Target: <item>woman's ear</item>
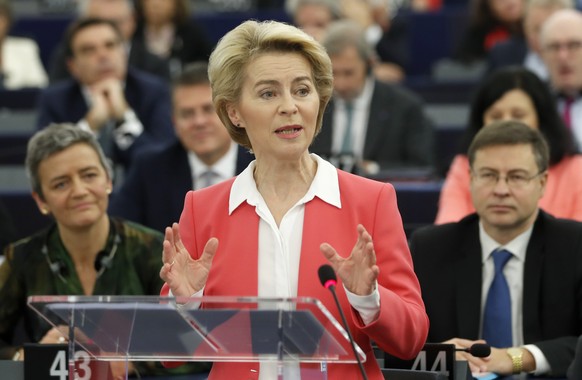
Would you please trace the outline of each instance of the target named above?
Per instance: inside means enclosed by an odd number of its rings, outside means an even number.
[[[238,127],[240,127],[240,119],[239,114],[237,109],[234,105],[230,104],[226,106],[228,116],[232,124]]]

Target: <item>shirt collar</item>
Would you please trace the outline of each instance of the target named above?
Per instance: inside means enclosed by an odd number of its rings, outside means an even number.
[[[374,88],[375,84],[374,78],[369,75],[366,79],[364,86],[361,93],[352,101],[354,109],[362,109],[367,108],[370,102]],[[343,98],[336,97],[334,101],[337,102],[338,106],[345,109],[346,102]]]
[[[211,170],[219,176],[223,180],[233,177],[236,173],[236,161],[238,149],[238,145],[236,143],[232,142],[229,149],[225,155],[218,160],[215,164],[210,167],[200,160],[200,158],[194,153],[188,150],[188,156],[193,178],[197,179],[201,174]]]
[[[482,262],[484,262],[488,259],[492,252],[500,248],[506,249],[516,257],[525,262],[525,257],[529,241],[533,231],[534,223],[525,231],[503,246],[486,233],[481,221],[479,223],[479,235],[482,248]]]
[[[309,189],[305,195],[298,203],[306,203],[316,197],[333,206],[341,209],[341,202],[339,188],[339,183],[337,169],[330,163],[324,160],[316,154],[311,154],[311,157],[315,159],[317,163],[317,171]],[[254,180],[253,173],[256,163],[254,160],[249,165],[235,180],[232,184],[229,201],[229,215],[245,201],[250,205],[256,206],[262,197],[258,191]]]

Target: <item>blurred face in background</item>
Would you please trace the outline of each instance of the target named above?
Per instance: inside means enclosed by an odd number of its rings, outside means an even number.
[[[519,21],[523,17],[524,7],[524,0],[488,0],[491,11],[494,17],[501,22],[507,24],[513,23]]]
[[[541,41],[542,55],[550,76],[552,86],[557,90],[567,95],[577,95],[582,87],[582,15],[576,11],[572,10],[561,10],[554,13],[547,21],[542,29]]]
[[[507,92],[487,109],[483,116],[483,124],[486,125],[494,121],[500,121],[515,120],[520,121],[534,129],[539,129],[539,123],[537,114],[534,103],[527,93],[520,89],[514,89]]]
[[[156,25],[161,25],[172,22],[176,11],[176,0],[140,0],[142,1],[144,17],[145,17],[147,24]]]
[[[348,46],[341,52],[330,57],[332,63],[332,67],[334,80],[334,89],[335,95],[346,101],[351,101],[360,95],[364,88],[368,73],[368,65],[358,52],[356,47],[352,46]]]
[[[71,42],[72,54],[74,55],[68,60],[69,69],[74,77],[84,85],[91,85],[108,78],[115,78],[121,80],[125,78],[127,66],[127,58],[126,51],[119,36],[111,25],[103,24],[97,24],[85,28],[79,31],[74,37]]]
[[[531,6],[526,12],[524,19],[524,32],[530,49],[538,54],[541,54],[540,37],[541,28],[546,19],[559,8],[547,7]]]
[[[294,16],[294,24],[298,27],[318,41],[322,41],[328,26],[333,20],[332,14],[328,8],[323,5],[311,4],[304,4],[297,9]]]
[[[211,166],[227,153],[232,143],[230,136],[216,113],[212,100],[212,91],[209,84],[199,84],[195,85],[185,85],[176,87],[173,92],[173,119],[176,133],[183,146],[189,151],[194,153],[207,165]]]

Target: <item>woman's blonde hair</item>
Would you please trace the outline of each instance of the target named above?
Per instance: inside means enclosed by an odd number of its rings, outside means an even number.
[[[225,35],[219,42],[209,59],[209,77],[212,89],[214,105],[221,120],[226,127],[233,140],[248,149],[252,149],[250,142],[245,129],[233,125],[228,115],[227,106],[239,102],[247,66],[257,57],[271,52],[297,53],[306,58],[312,69],[313,80],[320,100],[319,110],[315,132],[316,136],[321,129],[323,113],[333,91],[333,80],[331,62],[324,48],[310,36],[296,27],[284,23],[273,21],[258,22],[254,21],[246,21]]]

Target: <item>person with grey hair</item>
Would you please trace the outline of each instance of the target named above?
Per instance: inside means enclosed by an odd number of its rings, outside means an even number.
[[[433,125],[423,111],[423,105],[419,97],[401,86],[380,81],[374,75],[372,69],[373,51],[366,41],[361,28],[352,21],[342,20],[330,26],[323,43],[331,59],[334,78],[334,95],[324,116],[323,123],[324,127],[312,145],[312,151],[329,158],[345,168],[347,161],[355,160],[358,173],[364,175],[376,175],[381,170],[424,167],[433,168],[435,161],[433,142]]]
[[[540,208],[539,202],[547,188],[550,151],[541,131],[516,120],[494,121],[478,131],[468,149],[471,198],[476,211],[457,222],[417,229],[411,236],[410,249],[431,324],[427,341],[450,343],[463,350],[478,342],[491,345],[491,354],[485,358],[474,357],[463,351],[457,351],[457,360],[467,360],[472,372],[493,372],[501,376],[520,374],[556,378],[563,378],[573,357],[578,336],[582,334],[582,222],[556,218]]]
[[[106,211],[112,186],[110,166],[93,134],[70,124],[54,124],[32,135],[29,141],[25,163],[32,190],[32,195],[40,212],[52,218],[53,222],[49,227],[9,245],[4,251],[5,260],[0,268],[0,359],[23,360],[22,345],[27,342],[53,344],[65,342],[58,328],[52,328],[35,312],[26,306],[27,297],[34,295],[156,295],[163,284],[159,277],[160,255],[163,239],[162,234],[138,224],[109,216]],[[164,370],[152,363],[137,363],[131,366],[133,372],[144,374]],[[16,328],[20,320],[24,321],[25,341],[14,341]],[[124,373],[124,364],[112,365],[113,373]]]
[[[31,87],[45,87],[48,82],[45,70],[40,58],[39,48],[37,44],[34,40],[27,38],[10,36],[9,32],[14,20],[14,17],[10,0],[0,0],[0,88],[5,88],[10,90]]]
[[[488,53],[488,68],[487,72],[492,72],[504,67],[514,65],[521,65],[533,72],[544,81],[548,79],[548,71],[541,56],[540,41],[540,32],[543,24],[556,10],[573,8],[574,4],[572,0],[528,0],[525,5],[523,24],[524,35],[513,36],[507,40],[494,45]]]

